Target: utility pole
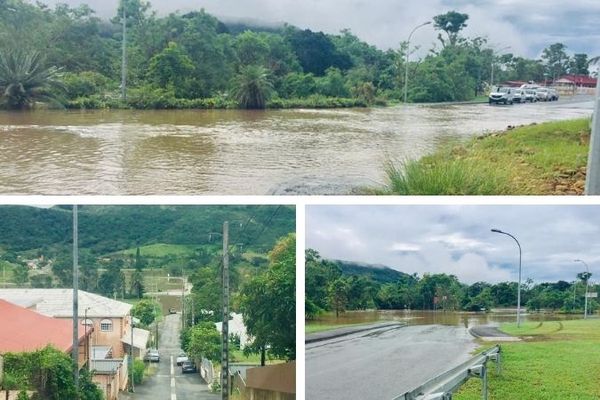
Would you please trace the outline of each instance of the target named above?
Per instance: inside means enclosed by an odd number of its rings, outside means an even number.
[[[72,353],[74,384],[77,389],[79,386],[79,373],[78,360],[79,356],[78,313],[78,210],[77,205],[73,205],[72,211],[73,215],[73,300],[72,298],[73,306],[73,311],[72,315],[73,329]]]
[[[134,318],[132,314],[130,316],[130,330],[131,336],[130,334],[131,343],[129,349],[129,359],[130,377],[131,381],[130,383],[131,393],[135,392],[134,381],[134,350],[133,352],[134,344],[134,335],[133,331],[134,327]]]
[[[600,195],[600,75],[598,75],[597,82],[595,108],[593,116],[592,129],[591,133],[589,157],[587,169],[586,189],[585,191],[586,195]]]
[[[229,328],[228,324],[229,316],[229,257],[228,250],[229,228],[229,224],[226,220],[223,225],[223,263],[222,278],[223,290],[222,294],[223,300],[222,342],[222,359],[221,382],[222,400],[229,400],[229,355],[228,351],[229,333]]]
[[[433,22],[429,21],[415,27],[410,33],[408,38],[407,45],[405,60],[405,69],[404,92],[404,102],[405,106],[407,104],[408,84],[408,67],[410,51],[410,42],[415,31],[424,26],[429,25]]]
[[[127,38],[126,36],[127,32],[126,23],[127,25],[126,14],[126,7],[125,0],[121,2],[123,8],[123,12],[122,16],[123,20],[122,27],[122,72],[121,92],[122,100],[125,101],[127,96],[126,89],[127,62],[127,57],[126,44]]]

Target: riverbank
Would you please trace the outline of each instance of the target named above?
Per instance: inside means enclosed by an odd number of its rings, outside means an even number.
[[[372,191],[378,194],[409,195],[580,195],[584,193],[586,169],[590,135],[589,118],[565,121],[553,122],[517,127],[509,127],[506,131],[489,134],[471,139],[463,143],[448,145],[427,156],[415,161],[397,162],[386,163],[387,185],[384,189]]]
[[[597,378],[600,374],[600,320],[596,319],[547,322],[542,323],[530,322],[524,323],[519,330],[515,324],[503,324],[500,329],[507,333],[520,336],[524,341],[502,344],[503,361],[502,366],[502,374],[498,375],[492,370],[489,375],[489,400],[523,400],[527,399],[544,400],[590,400],[600,398],[600,388],[597,383]],[[453,398],[460,400],[479,400],[481,396],[481,384],[479,380],[471,379]]]

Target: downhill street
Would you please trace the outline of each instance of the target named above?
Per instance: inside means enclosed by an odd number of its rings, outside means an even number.
[[[147,378],[142,384],[135,387],[135,393],[125,393],[119,398],[135,400],[214,400],[221,398],[219,394],[211,393],[205,381],[200,377],[199,373],[181,374],[181,368],[175,364],[175,360],[180,351],[179,335],[181,323],[181,314],[171,314],[166,316],[161,326],[159,342],[160,362],[153,365],[158,365],[158,371],[152,376]]]

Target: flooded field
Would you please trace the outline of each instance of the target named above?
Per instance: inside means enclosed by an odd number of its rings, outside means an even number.
[[[438,105],[339,110],[280,110],[258,111],[227,110],[145,111],[76,111],[0,112],[0,194],[83,195],[146,195],[209,194],[216,195],[239,194],[348,194],[353,187],[380,184],[384,179],[382,166],[386,159],[416,158],[433,151],[440,143],[507,128],[507,126],[591,116],[593,101],[588,97],[556,102],[508,106],[468,105]]]
[[[499,309],[489,313],[461,312],[425,311],[405,310],[352,311],[341,314],[337,319],[334,314],[327,314],[314,321],[307,322],[307,324],[314,325],[336,325],[364,323],[387,321],[397,321],[406,322],[411,325],[432,325],[463,326],[466,328],[479,325],[498,325],[505,322],[516,322],[516,309],[512,310],[506,309]],[[523,312],[522,317],[522,321],[548,321],[563,320],[582,319],[584,315],[568,314],[536,313],[531,313]]]

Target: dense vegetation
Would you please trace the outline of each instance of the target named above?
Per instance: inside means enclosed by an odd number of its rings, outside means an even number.
[[[266,254],[275,244],[278,238],[296,229],[293,207],[273,206],[82,206],[79,212],[79,240],[80,288],[108,296],[131,297],[141,298],[146,290],[148,279],[154,275],[189,276],[193,279],[210,276],[218,287],[219,264],[222,250],[221,238],[222,222],[230,220],[232,287],[236,287],[247,275],[267,265]],[[0,206],[0,241],[3,251],[0,261],[3,268],[8,270],[7,281],[18,286],[49,287],[70,287],[72,280],[72,216],[70,207],[53,207],[48,209],[16,206]],[[200,288],[204,283],[197,282]]]
[[[10,353],[4,354],[4,380],[2,384],[3,389],[24,391],[29,390],[35,391],[33,399],[48,400],[76,399],[83,400],[100,400],[104,398],[102,392],[91,380],[91,376],[84,368],[81,372],[79,380],[79,389],[75,384],[73,374],[73,364],[69,355],[50,346],[43,349],[26,353]],[[21,393],[19,399],[23,398]]]
[[[299,107],[347,107],[377,104],[403,99],[405,56],[414,51],[405,41],[398,48],[384,51],[362,41],[348,30],[332,35],[286,25],[276,28],[266,28],[235,23],[227,25],[202,10],[158,16],[145,0],[122,0],[127,15],[128,93],[126,100],[121,99],[120,80],[122,33],[122,7],[115,11],[115,17],[109,21],[96,17],[93,10],[84,4],[74,9],[62,3],[51,9],[41,3],[31,4],[23,0],[3,0],[0,15],[0,98],[5,108],[28,108],[41,101],[77,108],[125,107],[150,108]],[[507,79],[534,80],[557,77],[566,72],[588,74],[588,58],[586,54],[568,56],[564,45],[557,43],[548,47],[540,60],[531,60],[509,54],[500,55],[481,37],[467,38],[460,35],[470,16],[454,12],[434,16],[434,28],[440,32],[439,41],[422,60],[412,61],[408,67],[408,97],[410,101],[423,102],[470,100],[487,89],[495,66],[495,82]]]
[[[343,263],[322,259],[315,250],[306,250],[306,317],[310,319],[325,311],[333,311],[337,314],[346,310],[377,309],[402,309],[468,311],[488,311],[494,307],[515,307],[517,303],[517,282],[503,282],[495,284],[479,282],[469,285],[460,282],[456,276],[445,274],[426,274],[422,276],[401,274],[395,282],[376,281],[371,277],[373,273],[363,266],[362,271],[355,269],[353,274],[343,274]],[[554,283],[544,283],[534,284],[530,279],[522,283],[522,304],[532,311],[546,309],[565,312],[579,312],[583,311],[585,287],[591,276],[585,272],[574,276],[574,282],[559,281]],[[590,299],[588,306],[590,310],[596,310],[600,304],[594,299]],[[600,285],[590,285],[590,292],[600,292]]]

